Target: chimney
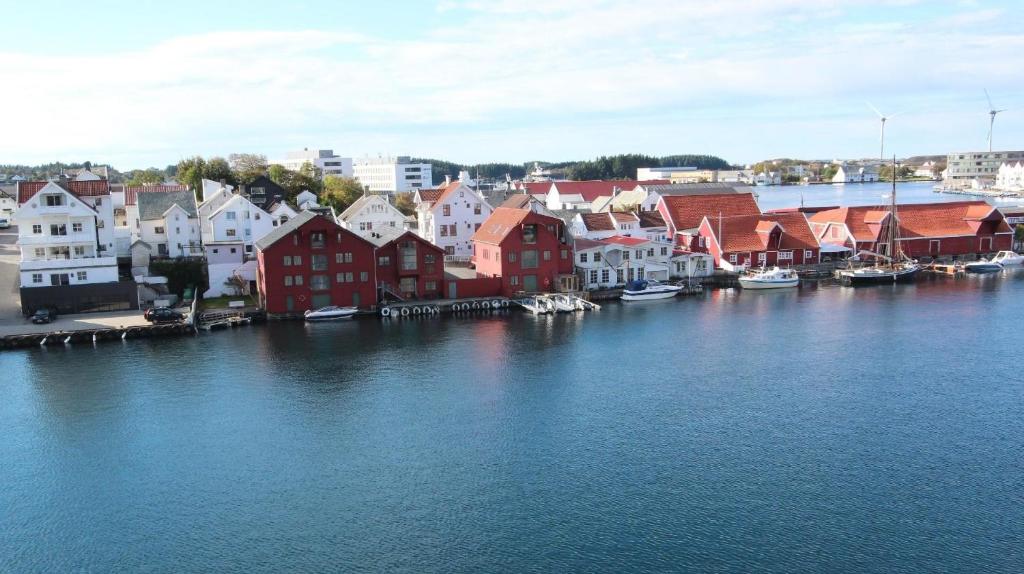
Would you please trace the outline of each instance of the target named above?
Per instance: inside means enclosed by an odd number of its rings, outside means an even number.
[[[445,177],[445,184],[446,186],[450,184],[451,182],[451,178],[450,174],[446,174]]]

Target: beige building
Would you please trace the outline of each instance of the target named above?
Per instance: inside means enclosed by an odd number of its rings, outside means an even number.
[[[995,182],[1000,166],[1005,163],[1024,161],[1024,151],[986,151],[984,152],[960,152],[952,153],[947,156],[947,169],[945,175],[945,184],[952,187],[970,187],[975,179],[982,184],[991,184]]]

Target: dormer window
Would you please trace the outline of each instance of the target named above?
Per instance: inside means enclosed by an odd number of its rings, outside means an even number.
[[[51,194],[45,196],[46,206],[51,207],[64,206],[64,196],[59,194]]]

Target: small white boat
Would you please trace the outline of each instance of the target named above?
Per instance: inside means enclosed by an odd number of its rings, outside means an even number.
[[[581,310],[581,307],[576,305],[575,301],[564,295],[552,295],[550,300],[554,306],[556,312],[571,312]]]
[[[970,262],[964,265],[964,268],[967,273],[991,273],[1000,271],[1004,268],[1002,264],[983,260]]]
[[[348,307],[329,306],[314,310],[309,310],[304,313],[305,320],[310,321],[322,321],[343,319],[350,318],[356,314],[358,310],[356,307]]]
[[[682,286],[667,284],[663,284],[655,280],[637,280],[629,283],[619,298],[623,301],[639,301],[665,299],[675,297],[682,290]]]
[[[799,283],[799,278],[796,272],[791,269],[782,269],[778,267],[771,267],[773,268],[755,271],[739,277],[739,284],[745,289],[768,289],[796,287]]]
[[[528,311],[536,315],[549,314],[555,312],[554,303],[545,297],[532,297],[519,301],[519,304]]]
[[[1003,266],[1014,266],[1024,264],[1024,256],[1013,251],[1000,251],[988,261],[992,263],[997,263]]]

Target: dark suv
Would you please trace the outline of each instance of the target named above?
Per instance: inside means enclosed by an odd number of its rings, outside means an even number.
[[[31,322],[35,324],[48,324],[57,319],[57,315],[56,312],[50,309],[37,309],[30,317]]]
[[[144,316],[147,320],[153,323],[170,323],[179,322],[184,318],[182,314],[170,308],[154,308],[156,309],[147,310]]]

